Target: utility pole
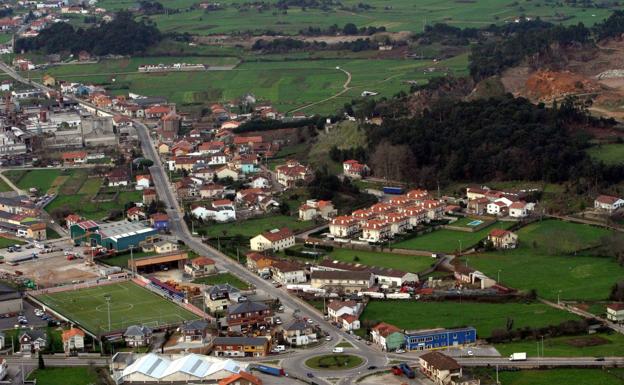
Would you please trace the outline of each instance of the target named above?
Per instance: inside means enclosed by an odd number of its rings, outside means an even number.
[[[134,245],[129,245],[130,249],[131,257],[131,265],[132,275],[134,279],[136,276],[135,270],[135,266],[133,258],[133,251]]]

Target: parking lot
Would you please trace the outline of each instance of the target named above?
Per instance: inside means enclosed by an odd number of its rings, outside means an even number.
[[[35,328],[47,326],[48,322],[42,319],[35,314],[35,307],[27,301],[23,301],[23,309],[22,313],[25,317],[28,322],[23,324],[22,328],[35,327]],[[13,315],[7,318],[4,314],[0,316],[0,330],[13,329],[16,325],[20,325],[18,321],[18,315]]]

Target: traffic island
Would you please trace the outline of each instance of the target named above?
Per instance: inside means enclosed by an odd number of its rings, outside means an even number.
[[[322,355],[313,357],[305,361],[306,366],[313,369],[328,370],[346,370],[356,368],[364,364],[364,358],[355,355],[345,354],[330,354],[328,355]]]

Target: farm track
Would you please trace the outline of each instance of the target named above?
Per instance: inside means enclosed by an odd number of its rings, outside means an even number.
[[[343,89],[337,93],[331,96],[321,100],[298,107],[286,112],[291,113],[299,111],[310,107],[316,105],[323,103],[336,98],[340,96],[350,90],[352,88],[349,85],[352,79],[352,74],[344,69],[340,68],[339,70],[343,72],[347,75],[347,79],[343,85]]]

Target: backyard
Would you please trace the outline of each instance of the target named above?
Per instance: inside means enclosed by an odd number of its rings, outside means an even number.
[[[222,273],[205,277],[197,278],[191,282],[196,283],[210,285],[216,285],[223,284],[227,283],[239,289],[245,289],[249,288],[249,284],[241,280],[237,277],[230,273]]]
[[[607,298],[614,283],[622,277],[624,270],[613,258],[596,256],[581,252],[576,255],[575,251],[584,248],[599,245],[602,238],[610,234],[609,230],[592,226],[552,220],[533,223],[517,231],[520,244],[516,250],[496,251],[467,257],[470,266],[492,277],[499,275],[502,284],[522,290],[537,290],[538,295],[547,299],[556,300],[558,296],[563,300],[603,300]]]
[[[540,303],[483,303],[451,301],[444,302],[384,301],[371,301],[367,306],[362,314],[361,319],[387,322],[403,329],[427,329],[440,327],[449,328],[468,326],[476,327],[479,339],[489,337],[493,329],[505,329],[508,319],[513,319],[513,328],[534,327],[541,327],[560,323],[570,319],[577,319],[579,318],[566,312],[552,308]],[[401,311],[396,311],[399,307]]]
[[[394,269],[411,272],[419,272],[427,269],[435,262],[432,258],[424,256],[412,256],[385,252],[363,251],[339,248],[335,248],[332,252],[328,253],[328,258],[345,262],[358,263],[365,265],[375,266]]]
[[[469,232],[444,229],[434,230],[433,232],[418,236],[392,244],[392,248],[399,248],[437,252],[450,253],[457,252],[461,246],[462,251],[466,251],[474,246],[481,240],[486,238],[491,230],[498,228],[506,229],[512,226],[515,222],[497,222],[476,232]]]

